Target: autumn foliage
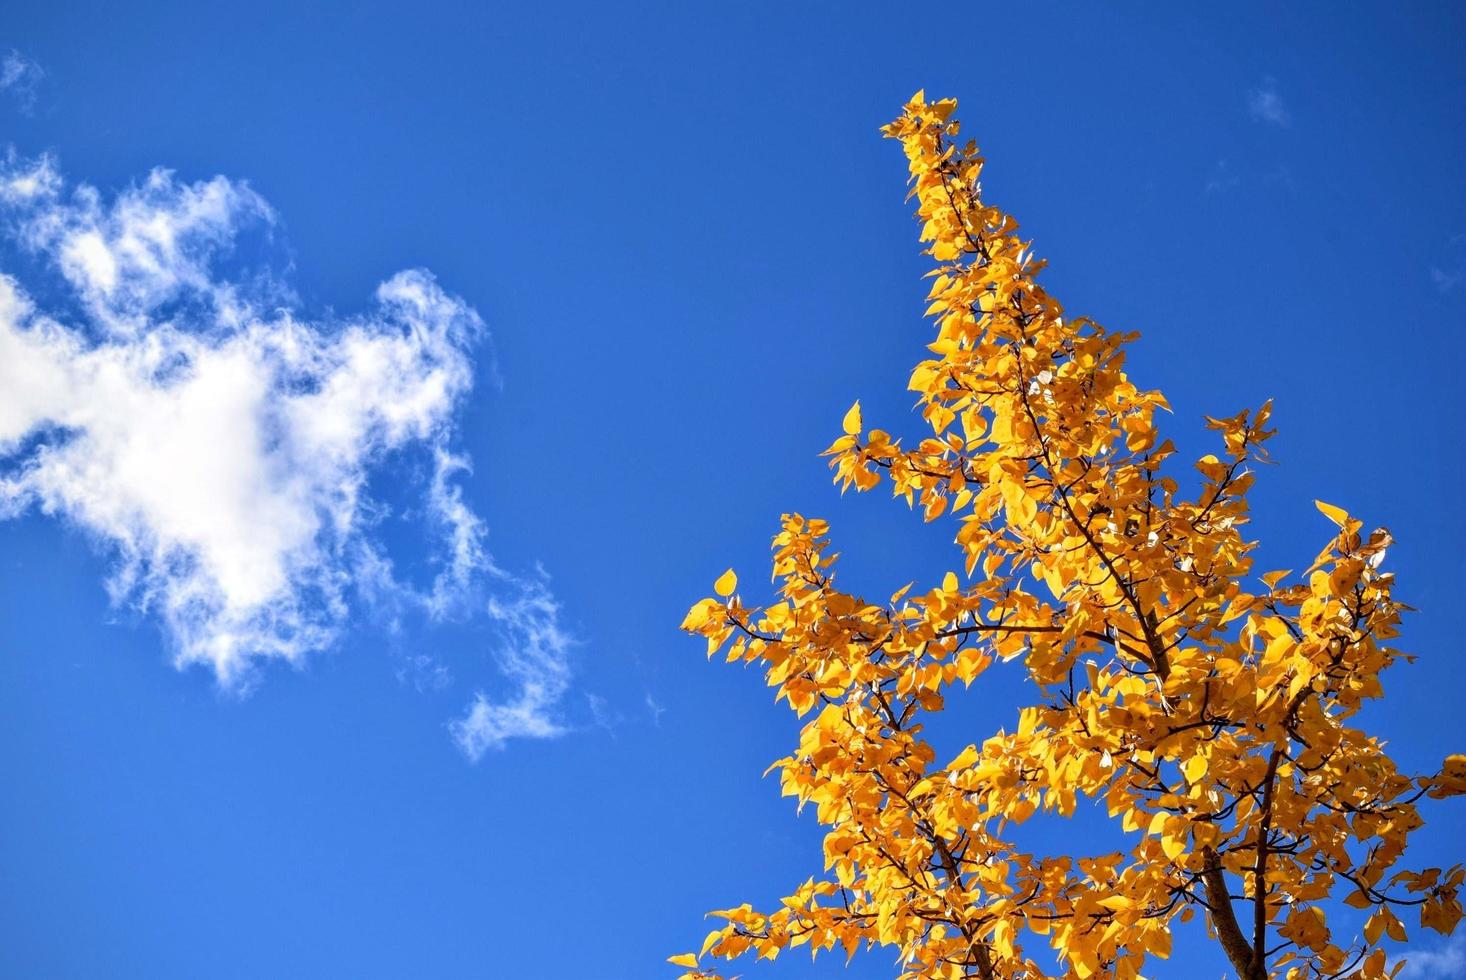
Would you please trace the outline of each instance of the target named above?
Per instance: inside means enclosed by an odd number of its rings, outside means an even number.
[[[1323,502],[1317,507],[1333,526],[1307,569],[1255,574],[1245,533],[1253,463],[1267,458],[1269,406],[1208,422],[1221,445],[1178,478],[1175,447],[1156,428],[1164,396],[1137,387],[1124,372],[1126,348],[1136,338],[1066,314],[1037,281],[1042,265],[1010,216],[982,200],[976,146],[958,143],[953,100],[927,103],[919,93],[883,132],[904,145],[932,278],[927,315],[937,320],[933,357],[916,365],[909,382],[931,434],[910,444],[866,425],[857,402],[828,453],[839,485],[868,491],[883,482],[928,520],[952,520],[962,567],[878,601],[839,591],[825,521],[787,514],[773,544],[778,597],[766,606],[745,605],[730,571],[682,623],[732,660],[759,664],[782,701],[805,720],[796,749],[775,764],[784,793],[813,808],[824,829],[825,877],[800,883],[776,909],[727,908],[699,952],[672,957],[689,978],[711,978],[709,959],[775,955],[799,947],[844,958],[874,944],[895,948],[904,978],[1138,977],[1187,930],[1219,944],[1239,978],[1389,977],[1399,966],[1380,944],[1424,927],[1448,934],[1460,920],[1463,868],[1401,870],[1408,837],[1422,825],[1418,800],[1466,793],[1466,758],[1452,755],[1433,777],[1401,773],[1378,739],[1349,724],[1365,701],[1382,696],[1381,673],[1407,656],[1393,647],[1402,611],[1384,562],[1390,536]],[[1035,694],[1013,724],[943,759],[924,736],[924,722],[954,685],[982,685],[985,671],[1006,660],[1025,671]],[[1040,812],[1067,818],[1081,805],[1096,805],[1114,821],[1126,849],[1093,855],[1037,856],[1014,844],[1011,830]],[[1330,928],[1341,902],[1366,914],[1362,935]]]

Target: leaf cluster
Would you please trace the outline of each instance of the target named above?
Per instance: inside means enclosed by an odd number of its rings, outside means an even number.
[[[777,597],[764,606],[745,605],[730,569],[681,624],[729,660],[759,664],[778,699],[806,720],[794,751],[774,764],[783,788],[823,824],[826,876],[802,883],[773,911],[726,908],[699,953],[673,956],[687,980],[712,977],[702,958],[894,947],[902,978],[1137,978],[1150,958],[1168,956],[1176,927],[1199,919],[1243,979],[1384,978],[1396,971],[1380,941],[1407,939],[1404,915],[1445,934],[1460,921],[1463,868],[1403,870],[1396,867],[1421,819],[1416,802],[1466,792],[1466,757],[1452,756],[1438,775],[1403,774],[1378,740],[1353,724],[1362,704],[1383,695],[1382,674],[1407,656],[1393,647],[1403,610],[1384,562],[1391,539],[1330,504],[1317,505],[1335,527],[1306,570],[1253,575],[1247,504],[1256,464],[1266,460],[1270,405],[1209,421],[1219,448],[1193,463],[1200,490],[1183,493],[1175,447],[1157,428],[1165,397],[1137,387],[1123,370],[1134,334],[1112,332],[1084,317],[1070,317],[1037,281],[1043,265],[1011,216],[982,199],[978,148],[959,141],[953,101],[927,102],[920,92],[884,132],[904,146],[922,238],[935,264],[928,301],[937,336],[909,381],[930,434],[911,444],[866,423],[857,402],[827,453],[838,485],[866,492],[884,483],[928,520],[953,521],[962,570],[876,601],[840,590],[826,522],[790,513],[772,542]],[[955,684],[972,685],[1001,661],[1019,663],[1036,692],[1015,726],[939,759],[923,728]],[[1012,843],[1012,828],[1041,813],[1069,817],[1082,799],[1096,801],[1125,834],[1126,849],[1093,855],[1036,856]],[[1338,935],[1326,913],[1337,900],[1369,913],[1362,937]],[[1041,961],[1029,950],[1045,941],[1053,951]]]

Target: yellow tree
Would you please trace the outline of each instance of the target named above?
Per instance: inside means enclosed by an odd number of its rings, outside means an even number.
[[[1334,526],[1320,554],[1298,575],[1282,570],[1254,577],[1245,536],[1252,462],[1266,459],[1269,407],[1207,421],[1221,443],[1183,484],[1174,473],[1175,448],[1155,427],[1163,395],[1138,388],[1123,371],[1126,346],[1136,338],[1066,314],[1037,281],[1042,266],[1008,214],[982,200],[976,146],[959,143],[951,99],[928,104],[920,92],[883,132],[903,143],[931,270],[930,308],[938,334],[909,380],[931,434],[911,444],[865,425],[857,402],[828,453],[840,487],[869,490],[883,481],[929,520],[954,520],[964,570],[875,601],[839,590],[825,521],[787,514],[773,543],[777,597],[763,607],[744,603],[730,569],[682,623],[731,661],[760,663],[779,698],[806,721],[794,752],[774,764],[786,793],[817,812],[828,875],[799,884],[777,909],[727,908],[699,952],[672,956],[686,980],[716,977],[703,962],[746,955],[770,958],[796,946],[846,956],[876,944],[897,949],[903,978],[1139,977],[1149,957],[1166,957],[1181,923],[1218,943],[1240,979],[1390,976],[1395,970],[1380,940],[1405,941],[1408,918],[1444,934],[1458,924],[1463,868],[1398,870],[1410,833],[1422,825],[1417,800],[1466,793],[1466,757],[1452,755],[1432,777],[1401,773],[1378,739],[1349,724],[1366,700],[1382,696],[1381,672],[1407,656],[1393,647],[1402,611],[1383,563],[1390,537],[1324,502],[1317,507]],[[998,660],[1020,664],[1036,691],[1014,725],[941,760],[923,730],[953,684],[972,685]],[[1040,812],[1068,818],[1084,798],[1115,821],[1125,849],[1092,855],[1036,856],[1011,843],[1012,828]],[[1330,929],[1340,902],[1367,915],[1360,937]]]

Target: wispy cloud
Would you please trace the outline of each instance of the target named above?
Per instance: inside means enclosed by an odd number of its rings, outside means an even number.
[[[653,725],[659,727],[661,722],[661,717],[668,709],[664,706],[648,691],[645,695],[645,704],[647,709],[651,716]]]
[[[381,283],[364,311],[348,317],[309,318],[273,276],[223,274],[241,233],[274,228],[275,212],[249,185],[222,177],[189,183],[162,169],[109,199],[87,184],[69,188],[50,159],[0,162],[0,209],[8,234],[64,285],[28,291],[15,276],[0,273],[0,519],[38,510],[81,528],[116,560],[108,586],[114,599],[158,615],[180,665],[205,664],[227,690],[246,690],[266,660],[298,662],[337,640],[355,606],[411,606],[431,618],[465,615],[483,607],[505,634],[499,662],[517,691],[486,731],[546,735],[559,731],[548,715],[568,685],[567,637],[557,624],[558,607],[542,579],[523,582],[496,568],[484,545],[485,524],[464,500],[461,482],[469,462],[453,449],[457,414],[474,381],[473,351],[484,331],[477,313],[420,269],[400,272]],[[370,494],[371,480],[393,462],[414,454],[428,463],[411,509],[422,515],[439,570],[432,583],[416,587],[400,579],[376,533],[386,505]]]
[[[473,697],[464,716],[449,725],[451,735],[469,760],[478,761],[487,751],[502,749],[511,738],[553,738],[568,730],[558,716],[558,707],[570,684],[569,654],[575,640],[560,624],[560,608],[542,577],[535,579],[510,578],[501,574],[501,583],[509,587],[507,593],[489,600],[488,612],[499,633],[498,659],[502,670],[517,686],[511,697],[496,700],[480,691]]]
[[[1204,186],[1205,193],[1209,195],[1223,193],[1237,186],[1240,181],[1240,177],[1235,171],[1228,160],[1224,158],[1217,161],[1212,170]]]
[[[46,74],[40,64],[13,49],[0,60],[0,92],[12,98],[22,113],[29,114],[34,111],[39,86]]]
[[[1277,88],[1276,79],[1267,76],[1259,86],[1249,90],[1247,94],[1247,105],[1250,116],[1256,121],[1287,128],[1291,123],[1291,115],[1285,101]]]
[[[625,721],[620,713],[612,708],[607,699],[597,694],[586,693],[586,701],[594,726],[608,732],[614,739],[617,728]]]
[[[1407,962],[1398,976],[1401,980],[1409,978],[1428,978],[1432,980],[1459,980],[1466,977],[1466,937],[1458,934],[1434,949],[1407,949],[1401,957]]]
[[[1438,262],[1432,264],[1429,268],[1430,278],[1437,291],[1443,295],[1452,293],[1466,281],[1466,235],[1456,235],[1449,240]]]

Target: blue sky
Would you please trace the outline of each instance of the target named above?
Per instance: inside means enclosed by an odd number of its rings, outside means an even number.
[[[1400,595],[1417,608],[1404,639],[1421,661],[1398,672],[1370,721],[1406,763],[1427,769],[1462,744],[1456,559],[1466,546],[1458,431],[1466,294],[1466,62],[1458,52],[1466,15],[1449,5],[1231,6],[1215,15],[1077,5],[899,11],[892,5],[353,5],[109,5],[13,4],[0,23],[0,143],[5,143],[0,369],[0,975],[22,977],[658,977],[664,957],[700,943],[706,909],[772,901],[819,868],[817,828],[757,775],[792,743],[797,725],[752,672],[711,665],[675,625],[728,564],[757,583],[781,511],[830,517],[850,583],[874,593],[954,565],[949,536],[881,496],[838,497],[819,458],[852,401],[914,433],[904,381],[926,342],[919,252],[899,150],[876,133],[915,89],[960,98],[966,127],[988,153],[987,194],[1017,215],[1051,264],[1046,283],[1071,311],[1142,331],[1131,373],[1171,398],[1170,434],[1185,451],[1207,452],[1201,419],[1275,398],[1280,437],[1254,496],[1263,568],[1306,565],[1328,534],[1315,496],[1393,530]],[[887,955],[838,964],[749,965],[748,977],[890,976]],[[981,738],[1014,711],[1001,680],[992,697],[955,707],[953,737]],[[1443,808],[1413,856],[1423,866],[1459,859]],[[1173,976],[1222,970],[1199,933],[1179,940]],[[1439,976],[1466,975],[1461,949],[1423,939]],[[177,362],[218,368],[190,389],[167,369]]]

